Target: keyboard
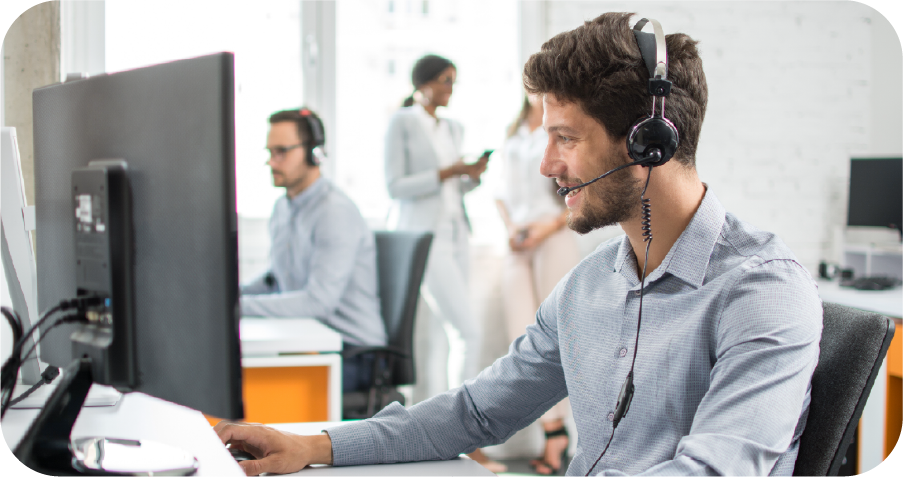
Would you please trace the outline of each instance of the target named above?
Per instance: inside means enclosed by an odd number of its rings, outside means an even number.
[[[873,277],[861,277],[850,280],[841,281],[840,286],[847,287],[851,287],[860,290],[884,290],[896,287],[902,283],[898,278],[883,276],[875,276]]]

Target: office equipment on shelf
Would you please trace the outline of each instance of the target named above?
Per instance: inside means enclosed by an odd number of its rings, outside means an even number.
[[[844,249],[844,269],[852,273],[852,277],[847,278],[878,276],[884,276],[903,279],[903,249],[899,243],[873,243],[869,244],[845,244]]]
[[[887,317],[834,304],[824,304],[824,323],[820,345],[819,361],[812,378],[810,407],[805,429],[800,438],[799,452],[793,475],[838,475],[848,447],[854,437],[856,428],[895,331],[894,321]]]
[[[15,455],[29,467],[48,474],[117,471],[113,468],[94,469],[90,461],[77,458],[68,450],[71,430],[92,381],[116,385],[122,392],[138,391],[224,418],[243,417],[238,314],[237,231],[234,177],[234,101],[233,54],[221,53],[47,86],[33,91],[34,121],[38,299],[42,311],[78,294],[92,301],[85,315],[93,321],[44,330],[40,358],[53,366],[69,366],[56,391],[15,448]],[[190,456],[184,462],[167,464],[186,473],[197,471],[197,460]],[[116,294],[118,279],[132,280],[133,292]],[[134,369],[120,368],[119,355],[134,359]],[[161,471],[153,466],[154,456],[143,457],[148,467],[128,470]],[[107,441],[100,437],[92,446],[103,446]],[[115,456],[110,455],[106,465],[116,463]],[[76,332],[78,347],[69,339]],[[133,325],[133,333],[121,333]]]
[[[856,226],[887,227],[898,230],[901,240],[903,242],[903,158],[851,158],[847,226]]]
[[[859,290],[885,290],[897,287],[902,283],[898,278],[883,276],[873,276],[871,277],[860,277],[841,281],[840,286],[853,288]]]

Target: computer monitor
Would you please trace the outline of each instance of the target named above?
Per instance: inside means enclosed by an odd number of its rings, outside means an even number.
[[[134,361],[134,375],[125,381],[114,377],[112,384],[124,391],[138,391],[224,418],[243,418],[239,332],[237,230],[234,167],[234,95],[233,54],[222,53],[66,82],[37,89],[33,92],[38,301],[41,312],[76,295],[77,273],[84,273],[77,263],[76,237],[81,231],[73,201],[74,173],[92,164],[124,164],[128,191],[121,199],[110,198],[110,208],[130,201],[130,223],[123,231],[127,253],[133,284],[129,293],[133,346],[118,350]],[[63,368],[82,355],[69,337],[85,325],[72,325],[51,330],[41,342],[41,360]],[[94,380],[100,380],[121,357],[117,354],[91,354]]]
[[[903,241],[903,158],[851,158],[848,214],[847,226],[889,227],[899,231]]]
[[[0,130],[0,179],[2,179],[2,210],[0,214],[0,242],[4,277],[8,288],[9,302],[22,321],[23,327],[27,330],[36,320],[35,264],[31,238],[25,224],[26,205],[23,178],[15,128],[3,126]],[[19,376],[23,384],[32,385],[39,382],[41,373],[36,356],[29,356],[21,365]],[[33,338],[27,338],[26,348],[31,348],[34,344]]]

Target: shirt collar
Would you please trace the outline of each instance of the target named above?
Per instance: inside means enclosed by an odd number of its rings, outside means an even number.
[[[285,196],[291,208],[297,209],[304,206],[312,201],[316,198],[326,193],[329,187],[328,180],[324,177],[321,176],[311,185],[293,198],[289,198],[288,195]]]
[[[420,120],[424,121],[427,124],[434,128],[436,127],[440,120],[438,117],[434,117],[430,115],[420,103],[414,103],[411,107]]]
[[[700,205],[691,221],[671,248],[660,266],[650,274],[646,281],[651,282],[668,273],[698,288],[703,284],[711,255],[723,227],[726,212],[723,206],[707,185],[706,192]],[[626,261],[635,256],[629,240],[625,234],[619,248],[614,271],[626,276],[638,277],[635,260]]]

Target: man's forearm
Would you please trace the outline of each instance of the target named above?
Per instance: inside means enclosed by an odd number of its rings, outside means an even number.
[[[324,431],[322,434],[311,436],[303,436],[309,439],[308,445],[309,445],[311,452],[311,464],[325,464],[332,465],[333,461],[332,446],[331,438],[328,433]]]

